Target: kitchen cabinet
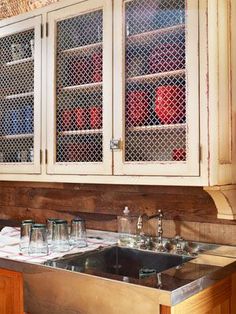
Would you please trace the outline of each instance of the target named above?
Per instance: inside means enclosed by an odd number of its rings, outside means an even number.
[[[57,174],[112,174],[112,153],[109,146],[109,142],[112,136],[112,16],[112,2],[108,0],[84,1],[66,8],[48,13],[48,26],[49,30],[48,43],[48,100],[48,136],[48,161],[47,172]]]
[[[112,61],[112,26],[111,1],[89,1],[48,13],[49,28],[48,49],[49,104],[48,109],[48,172],[58,174],[112,174],[112,157],[114,157],[114,175],[199,175],[199,139],[196,132],[199,128],[198,120],[193,118],[199,115],[199,99],[198,91],[195,87],[199,79],[198,72],[198,7],[196,1],[180,1],[176,4],[163,1],[160,7],[153,1],[114,1],[114,7],[114,52],[121,52],[114,57],[115,70],[114,75],[114,139],[123,144],[123,149],[118,148],[114,156],[109,146],[113,131],[112,118]],[[123,77],[121,83],[116,79]],[[190,13],[186,16],[187,6]]]
[[[5,135],[18,154],[8,162],[0,162],[2,180],[50,181],[90,183],[204,186],[214,199],[221,199],[222,218],[235,218],[235,205],[227,203],[229,193],[235,195],[236,170],[235,149],[235,92],[235,55],[233,51],[235,44],[235,17],[234,2],[229,0],[213,1],[200,0],[160,1],[145,0],[117,1],[108,0],[84,1],[68,0],[16,17],[0,21],[0,36],[3,41],[11,32],[18,33],[22,24],[30,30],[30,23],[35,23],[35,49],[37,53],[34,58],[35,73],[34,88],[34,161],[25,162],[23,147],[18,149],[19,138],[10,141],[15,134]],[[24,67],[10,61],[10,68]],[[42,71],[42,87],[37,80],[40,76],[40,66]],[[40,167],[40,149],[42,153],[42,162]],[[11,120],[15,121],[14,110]]]
[[[24,313],[23,306],[23,281],[22,274],[18,272],[2,269],[0,269],[0,313],[3,314],[22,314]]]
[[[221,281],[197,294],[182,302],[173,307],[161,306],[160,314],[181,314],[185,313],[200,314],[231,314],[235,313],[236,305],[234,296],[235,284],[235,275],[231,276]]]
[[[0,173],[40,173],[40,137],[41,87],[41,17],[35,17],[24,21],[1,28],[0,35],[0,71],[1,73],[0,82]]]
[[[199,92],[196,86],[199,82],[198,33],[198,1],[157,1],[115,1],[115,19],[114,23],[115,53],[114,86],[114,106],[115,110],[114,129],[114,137],[121,140],[123,150],[117,150],[114,154],[114,173],[122,175],[190,176],[199,176],[200,172],[199,149],[199,120],[194,118],[199,115]]]

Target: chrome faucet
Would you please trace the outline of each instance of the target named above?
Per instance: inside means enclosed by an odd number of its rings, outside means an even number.
[[[156,218],[158,219],[157,234],[157,250],[161,252],[167,251],[166,250],[163,245],[163,231],[162,224],[163,214],[162,210],[159,209],[157,214],[150,216],[145,215],[147,214],[143,214],[138,217],[137,226],[137,232],[140,237],[141,235],[142,243],[140,244],[144,245],[144,241],[146,246],[147,246],[149,242],[150,245],[150,238],[148,237],[146,237],[143,231],[143,221],[145,220],[147,221],[151,219]],[[145,236],[146,241],[143,240]]]

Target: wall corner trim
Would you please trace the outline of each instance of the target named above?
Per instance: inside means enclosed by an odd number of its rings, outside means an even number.
[[[225,185],[221,186],[214,186],[204,187],[204,189],[212,198],[216,206],[218,214],[217,213],[217,218],[220,219],[236,220],[236,185]]]

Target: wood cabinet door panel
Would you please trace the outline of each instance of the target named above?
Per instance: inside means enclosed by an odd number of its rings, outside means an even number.
[[[3,314],[23,314],[23,281],[22,274],[17,272],[5,270],[6,269],[0,269],[0,313]]]

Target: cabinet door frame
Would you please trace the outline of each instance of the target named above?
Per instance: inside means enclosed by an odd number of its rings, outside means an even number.
[[[42,52],[42,43],[41,34],[42,16],[40,15],[9,25],[0,28],[0,37],[5,37],[32,29],[34,29],[35,35],[34,39],[35,41],[34,64],[34,159],[33,163],[0,163],[0,173],[19,174],[40,174],[41,172],[40,156],[41,138],[41,86]]]
[[[47,174],[56,174],[107,175],[112,174],[112,152],[109,147],[109,143],[112,136],[112,0],[89,0],[57,10],[49,12],[47,16],[49,32],[47,40],[47,69],[48,73],[47,92],[47,145],[48,155]],[[56,163],[56,118],[55,116],[56,102],[56,23],[61,20],[78,16],[85,13],[95,11],[95,10],[103,9],[103,162],[74,162]]]
[[[186,28],[186,81],[188,82],[187,89],[187,103],[186,108],[188,120],[187,128],[186,132],[188,149],[188,157],[186,162],[125,162],[124,149],[114,151],[114,175],[132,175],[165,176],[177,176],[181,177],[188,176],[200,176],[200,162],[199,158],[200,132],[199,122],[200,118],[199,97],[199,40],[198,13],[199,5],[197,0],[186,0],[187,17]],[[124,148],[125,134],[125,111],[124,113],[125,94],[125,39],[124,6],[127,1],[123,0],[116,0],[114,3],[114,81],[114,97],[113,101],[114,107],[114,138],[121,140],[121,147]]]

